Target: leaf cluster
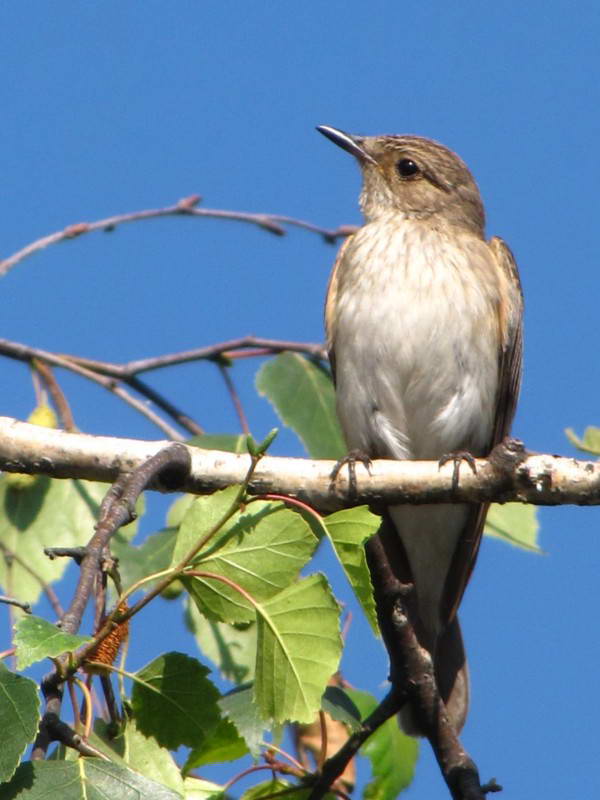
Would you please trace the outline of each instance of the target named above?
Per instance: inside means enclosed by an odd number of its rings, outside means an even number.
[[[202,767],[247,757],[255,760],[255,777],[267,764],[278,777],[247,789],[244,798],[307,794],[306,781],[315,765],[299,762],[281,749],[282,727],[293,722],[301,727],[333,719],[352,730],[371,712],[377,700],[360,691],[347,688],[338,673],[343,646],[340,630],[340,606],[325,575],[309,571],[318,546],[330,546],[375,636],[379,633],[363,544],[377,530],[379,519],[365,507],[344,510],[323,518],[307,506],[272,498],[249,498],[241,486],[231,486],[206,498],[178,497],[170,508],[165,527],[133,545],[137,522],[118,531],[111,541],[111,552],[118,560],[121,586],[114,603],[168,580],[163,596],[184,598],[185,619],[198,644],[201,658],[174,652],[162,653],[137,672],[128,672],[124,657],[119,667],[106,667],[120,675],[122,718],[117,726],[98,719],[90,732],[76,717],[72,725],[99,756],[90,759],[61,744],[49,760],[18,763],[36,734],[41,711],[36,683],[0,664],[0,723],[5,733],[0,758],[0,798],[99,797],[205,798],[230,795],[236,776],[223,786],[200,778]],[[0,501],[5,512],[0,519],[0,582],[7,594],[32,604],[64,575],[66,559],[48,560],[43,551],[48,546],[84,547],[91,534],[106,489],[100,485],[78,481],[37,478],[25,481],[5,476],[0,482]],[[321,364],[296,353],[284,353],[265,363],[256,377],[257,390],[271,402],[283,423],[294,429],[312,458],[338,458],[345,450],[336,418],[331,377]],[[418,746],[390,720],[362,747],[373,773],[364,797],[391,800],[412,781]],[[16,667],[20,671],[41,660],[77,654],[93,637],[67,634],[42,617],[21,615],[15,626]],[[487,533],[537,552],[537,523],[532,508],[508,505],[491,509]],[[243,436],[197,436],[193,445],[242,453],[247,445]],[[214,663],[231,690],[223,692],[216,686],[206,662]],[[251,454],[260,458],[260,447],[251,446]]]

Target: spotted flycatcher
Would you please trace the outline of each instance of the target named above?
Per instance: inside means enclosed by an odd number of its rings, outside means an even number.
[[[509,433],[520,383],[522,339],[522,297],[516,263],[507,245],[499,238],[485,239],[483,206],[475,180],[462,160],[445,146],[424,138],[399,135],[368,137],[350,135],[327,125],[317,129],[356,158],[362,170],[363,184],[360,202],[366,223],[342,245],[330,279],[325,310],[328,349],[336,386],[337,411],[348,448],[374,458],[437,460],[449,454],[485,455]],[[396,505],[388,508],[382,522],[395,528],[394,560],[399,579],[413,587],[412,622],[419,641],[432,657],[438,688],[457,732],[463,726],[468,708],[468,675],[457,610],[476,559],[488,504],[438,504],[434,505]],[[419,727],[409,707],[401,715],[405,729],[419,733]]]

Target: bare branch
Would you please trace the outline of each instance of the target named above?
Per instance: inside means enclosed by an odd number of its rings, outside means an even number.
[[[41,377],[51,397],[60,419],[62,427],[69,431],[75,431],[77,430],[69,404],[49,365],[43,361],[38,359],[32,359],[31,362],[33,368]]]
[[[354,504],[433,503],[455,502],[518,501],[541,505],[600,505],[600,462],[522,452],[511,461],[510,453],[504,463],[498,456],[475,460],[477,473],[462,469],[458,488],[453,489],[453,464],[439,468],[437,462],[379,460],[372,462],[370,473],[358,467]],[[123,470],[134,470],[169,443],[94,436],[44,428],[0,416],[0,470],[44,474],[61,478],[78,478],[113,483]],[[329,511],[348,505],[349,481],[343,469],[332,487],[330,477],[334,461],[268,457],[262,458],[249,485],[250,494],[283,494],[298,498],[318,510]],[[181,490],[197,494],[206,494],[244,480],[250,465],[250,456],[188,447],[193,467]]]
[[[324,361],[327,357],[322,344],[276,340],[247,336],[201,348],[139,360],[123,364],[104,362],[73,355],[57,354],[24,344],[0,338],[0,354],[27,363],[33,363],[39,371],[46,365],[61,367],[96,383],[117,396],[144,415],[174,441],[182,440],[180,434],[145,404],[134,397],[117,383],[122,382],[152,402],[166,413],[184,429],[193,435],[204,434],[204,429],[188,415],[139,378],[140,373],[200,360],[235,359],[276,354],[285,351],[299,352]],[[66,426],[69,430],[73,419],[68,416],[68,407],[59,394],[60,390],[55,381],[49,387],[58,410],[65,414]],[[228,382],[228,387],[239,416],[238,399]],[[52,372],[46,372],[48,379],[52,380]]]
[[[77,363],[69,358],[23,344],[0,339],[0,354],[28,363],[35,360],[64,368],[99,385],[117,396],[152,422],[164,433],[172,439],[176,441],[181,439],[180,433],[171,426],[144,403],[131,395],[128,391],[123,388],[112,378],[95,372]]]
[[[20,608],[22,610],[27,614],[31,614],[31,605],[27,602],[21,601],[16,598],[5,595],[0,595],[0,604],[4,604]]]
[[[173,404],[154,389],[137,377],[123,379],[129,386],[152,402],[164,411],[184,429],[193,435],[201,435],[206,431],[194,420],[188,415]]]
[[[57,617],[61,617],[64,612],[58,597],[52,586],[48,583],[18,554],[14,552],[2,542],[0,542],[0,550],[8,561],[15,561],[39,583],[42,590],[46,596],[54,611]]]
[[[125,379],[148,371],[200,360],[213,360],[221,356],[233,360],[246,356],[248,348],[256,349],[258,352],[251,352],[251,356],[273,354],[286,351],[299,352],[320,359],[326,359],[326,353],[322,344],[269,339],[250,335],[219,343],[176,353],[142,359],[122,364],[115,364],[97,361],[76,356],[63,356],[72,362],[100,373],[121,379]],[[4,340],[0,340],[0,353],[2,344]]]
[[[243,434],[248,434],[250,431],[247,419],[239,395],[231,377],[228,366],[221,361],[218,365],[220,372],[238,417]]]
[[[306,221],[282,215],[276,215],[201,208],[196,207],[201,200],[199,194],[180,199],[176,204],[164,208],[144,210],[117,215],[93,222],[83,222],[72,224],[61,230],[43,237],[27,245],[12,255],[0,262],[0,276],[7,274],[9,270],[28,257],[51,245],[73,239],[85,234],[100,230],[111,233],[119,225],[144,220],[175,216],[189,216],[219,219],[248,223],[280,236],[285,235],[284,225],[296,227],[321,235],[329,244],[356,231],[356,226],[343,225],[335,229],[327,229]]]

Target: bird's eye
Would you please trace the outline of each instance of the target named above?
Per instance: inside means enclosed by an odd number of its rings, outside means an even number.
[[[419,173],[419,167],[412,159],[404,158],[399,160],[397,164],[397,168],[399,175],[403,178],[409,178],[413,177]]]

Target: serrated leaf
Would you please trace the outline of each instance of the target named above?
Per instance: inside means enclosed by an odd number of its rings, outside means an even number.
[[[53,797],[62,800],[105,800],[112,798],[127,800],[182,800],[183,795],[140,774],[119,764],[96,758],[79,758],[76,762],[56,761],[44,761],[26,762],[19,767],[9,784],[2,786],[2,800],[48,800]]]
[[[255,698],[263,718],[281,722],[288,721],[311,722],[321,703],[321,698],[328,680],[337,668],[342,650],[342,643],[339,628],[339,607],[324,576],[316,574],[296,582],[265,603],[257,606],[258,629]]]
[[[363,506],[340,511],[323,519],[324,526],[348,580],[375,635],[380,636],[372,585],[364,547],[365,542],[378,530],[381,522],[380,518],[369,511],[368,507]]]
[[[253,678],[256,658],[256,623],[250,623],[243,626],[235,626],[209,620],[199,612],[193,602],[188,602],[185,620],[188,627],[195,637],[201,651],[218,669],[222,677],[236,684],[240,684]]]
[[[2,745],[0,749],[0,782],[8,781],[13,775],[28,744],[32,742],[37,734],[40,702],[36,684],[31,680],[9,670],[4,664],[0,661],[0,729],[2,733]]]
[[[254,759],[258,759],[260,752],[260,744],[264,737],[265,729],[270,728],[270,720],[264,719],[261,715],[258,707],[254,700],[254,691],[252,683],[234,689],[219,700],[219,706],[224,714],[233,724],[245,742],[247,747]]]
[[[195,768],[210,764],[220,763],[232,761],[242,757],[249,752],[248,747],[232,722],[227,719],[222,719],[210,736],[198,747],[193,749],[190,753],[183,768],[184,774]]]
[[[255,383],[259,394],[266,397],[273,406],[282,422],[297,433],[311,458],[337,459],[343,456],[347,451],[335,411],[335,394],[331,377],[325,369],[298,353],[285,352],[266,362],[257,373]]]
[[[399,793],[409,786],[413,779],[419,750],[418,740],[403,733],[399,727],[397,719],[393,717],[380,726],[361,748],[359,752],[370,760],[373,778],[363,790],[363,797],[367,800],[395,800]],[[378,704],[375,698],[366,692],[347,688],[346,692],[360,710],[362,718],[366,718]]]
[[[544,552],[538,547],[538,533],[539,529],[538,512],[535,506],[518,503],[507,503],[503,505],[492,504],[487,516],[484,531],[487,535],[499,538],[517,547],[540,554]]]
[[[303,517],[278,503],[257,501],[249,504],[243,512],[236,513],[209,549],[196,557],[193,562],[195,568],[224,578],[239,586],[257,602],[263,602],[290,584],[313,554],[318,542],[309,525]],[[232,623],[250,622],[256,618],[253,604],[235,588],[213,578],[194,577],[183,580],[199,610],[210,619]]]
[[[326,712],[333,720],[344,723],[352,730],[356,730],[360,725],[362,720],[360,711],[346,691],[340,687],[331,685],[326,688],[322,701],[322,710]]]
[[[567,437],[576,448],[582,451],[595,455],[600,456],[600,428],[592,426],[588,426],[584,432],[583,438],[579,438],[570,427],[565,430]]]
[[[220,714],[217,702],[220,693],[208,679],[209,670],[196,660],[180,653],[172,652],[161,655],[136,673],[131,700],[139,731],[148,736],[153,736],[161,746],[174,750],[183,745],[196,748],[212,733],[219,721]]]
[[[91,641],[93,637],[87,637],[65,633],[43,618],[32,615],[28,615],[18,620],[14,627],[15,633],[14,640],[16,648],[17,667],[20,671],[34,663],[48,657],[55,657],[64,653],[72,651]]]

